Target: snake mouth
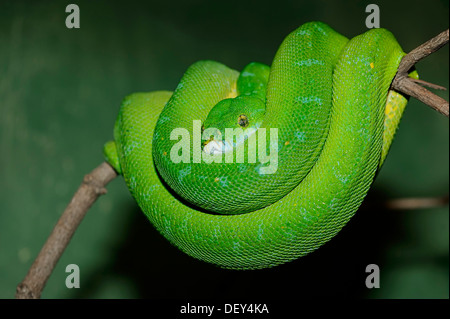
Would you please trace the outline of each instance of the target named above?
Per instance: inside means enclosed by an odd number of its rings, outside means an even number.
[[[232,145],[226,141],[225,142],[221,140],[212,139],[208,141],[204,144],[203,151],[209,155],[213,155],[222,154],[229,151],[233,149]]]

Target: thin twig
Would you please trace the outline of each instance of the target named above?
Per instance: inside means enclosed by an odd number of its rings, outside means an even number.
[[[104,162],[90,173],[85,176],[83,181],[69,204],[66,208],[40,252],[32,265],[23,281],[17,286],[16,295],[16,299],[33,299],[40,298],[41,293],[58,260],[61,256],[77,228],[88,210],[98,197],[106,193],[105,186],[118,175],[110,165]]]
[[[430,88],[438,90],[444,90],[442,91],[448,90],[445,87],[435,84],[419,79],[417,79],[411,78],[412,81],[418,84],[420,84],[424,86],[428,86]]]
[[[449,118],[449,102],[442,98],[434,94],[422,86],[417,84],[411,79],[407,77],[400,78],[400,79],[395,87],[396,90],[406,94],[415,98],[428,105],[440,113]]]
[[[415,64],[432,53],[435,52],[449,42],[449,30],[447,30],[442,32],[438,35],[416,48],[406,55],[405,55],[400,63],[397,73],[392,83],[391,87],[395,90],[404,93],[417,99],[428,105],[447,117],[449,116],[449,102],[442,98],[434,94],[417,83],[423,84],[433,88],[442,89],[442,87],[434,84],[423,81],[418,81],[408,77],[408,73]]]
[[[404,198],[392,199],[385,202],[385,207],[392,210],[407,210],[422,209],[444,207],[442,206],[448,205],[449,201],[449,195],[439,197],[434,197],[412,198]]]
[[[402,60],[400,64],[398,69],[398,73],[402,73],[404,74],[408,72],[414,65],[424,58],[435,52],[441,48],[449,42],[449,28],[431,39],[414,49],[405,56]]]

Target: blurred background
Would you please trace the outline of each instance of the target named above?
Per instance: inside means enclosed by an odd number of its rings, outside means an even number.
[[[173,90],[189,65],[200,59],[217,60],[239,71],[252,60],[269,64],[285,36],[306,21],[321,20],[349,38],[366,31],[366,5],[375,2],[381,9],[381,26],[390,29],[407,52],[449,27],[449,5],[447,0],[413,1],[246,1],[81,1],[0,1],[0,298],[13,298],[16,286],[23,278],[84,176],[103,161],[102,145],[112,138],[112,130],[122,98],[134,91]],[[292,299],[324,297],[357,298],[449,298],[449,207],[400,211],[383,208],[387,200],[406,197],[438,197],[447,195],[449,188],[449,120],[413,98],[409,104],[386,162],[361,209],[335,238],[314,253],[286,265],[259,271],[238,271],[224,270],[187,257],[158,234],[137,206],[120,176],[108,185],[108,193],[95,203],[78,229],[43,291],[42,298],[225,298]],[[449,88],[448,45],[416,66],[423,79]],[[74,2],[80,7],[81,29],[69,29],[65,27],[66,5]],[[65,267],[73,263],[80,267],[81,289],[67,289]],[[366,289],[366,266],[373,263],[380,267],[380,289]],[[448,92],[436,92],[448,100]]]

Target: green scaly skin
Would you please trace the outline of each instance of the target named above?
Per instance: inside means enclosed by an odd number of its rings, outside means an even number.
[[[109,163],[123,176],[132,195],[154,226],[173,244],[192,257],[227,268],[238,269],[253,269],[270,267],[294,260],[313,251],[332,238],[354,214],[362,202],[386,156],[407,101],[402,95],[388,91],[404,53],[392,34],[384,29],[373,29],[348,41],[324,23],[310,22],[293,31],[281,45],[270,68],[253,63],[240,74],[217,62],[203,61],[194,64],[186,72],[173,94],[166,91],[132,94],[123,101],[114,130],[114,141],[106,143],[104,152]],[[200,120],[208,126],[218,125],[236,127],[236,116],[241,113],[240,105],[243,113],[249,114],[249,124],[261,128],[278,128],[278,170],[273,174],[260,174],[261,163],[193,163],[193,150],[200,145],[190,145],[190,163],[172,163],[170,156],[171,148],[180,141],[169,139],[173,128],[185,128],[193,138],[193,120]],[[235,113],[227,118],[225,110]]]

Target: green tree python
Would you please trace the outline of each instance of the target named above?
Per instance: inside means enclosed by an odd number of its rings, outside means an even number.
[[[404,53],[393,35],[385,29],[372,29],[349,40],[322,22],[311,22],[303,25],[288,35],[280,46],[270,67],[260,63],[251,63],[240,72],[214,61],[199,61],[188,68],[174,92],[164,91],[131,94],[123,100],[114,128],[114,140],[105,144],[104,153],[107,160],[124,179],[133,197],[156,229],[174,245],[192,257],[229,269],[256,269],[272,267],[296,259],[313,251],[334,237],[355,213],[361,204],[385,159],[408,99],[391,90],[390,86]]]

